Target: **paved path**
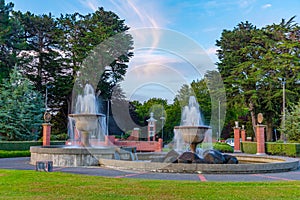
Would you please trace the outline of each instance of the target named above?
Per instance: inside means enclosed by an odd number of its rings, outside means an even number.
[[[300,180],[300,169],[295,171],[287,172],[276,173],[256,174],[182,174],[162,173],[142,172],[123,170],[111,169],[100,167],[54,167],[53,171],[59,171],[68,173],[89,175],[94,176],[100,176],[118,178],[138,178],[147,179],[170,180],[182,180],[201,181],[205,182],[206,181],[287,181]],[[29,164],[29,158],[5,158],[0,160],[0,168],[5,169],[31,170],[35,170],[35,166]]]

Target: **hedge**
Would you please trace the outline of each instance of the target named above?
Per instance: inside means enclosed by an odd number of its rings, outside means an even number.
[[[0,150],[5,150],[9,151],[16,150],[21,151],[26,150],[30,150],[30,146],[40,146],[42,145],[42,141],[0,141]],[[65,141],[51,141],[51,145],[64,145],[65,143]]]
[[[300,143],[281,143],[267,142],[266,145],[266,154],[274,155],[283,156],[300,157]],[[257,150],[257,146],[256,142],[242,142],[241,145],[241,150],[243,153],[256,154]]]
[[[241,151],[244,153],[252,154],[256,154],[257,152],[257,146],[256,142],[241,142]]]
[[[266,150],[267,154],[274,155],[288,156],[295,157],[300,157],[300,143],[274,143],[269,142],[267,143],[266,144]]]
[[[0,158],[4,158],[19,157],[30,157],[30,152],[29,150],[19,151],[8,151],[0,150]]]

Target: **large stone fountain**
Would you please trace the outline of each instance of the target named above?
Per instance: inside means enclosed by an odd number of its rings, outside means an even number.
[[[99,127],[99,119],[100,117],[104,117],[104,115],[97,112],[98,108],[95,93],[93,88],[91,85],[87,84],[84,89],[83,95],[78,95],[76,102],[75,110],[75,114],[69,114],[69,117],[73,118],[75,121],[75,125],[76,129],[80,132],[80,146],[85,147],[90,147],[91,145],[89,141],[90,139],[91,132],[95,130]]]
[[[35,164],[41,161],[49,161],[53,162],[53,166],[92,166],[99,165],[99,159],[115,159],[117,154],[118,159],[128,160],[132,160],[132,156],[131,153],[115,146],[103,145],[98,144],[102,142],[99,140],[105,136],[100,137],[99,135],[104,135],[101,125],[105,120],[105,116],[98,112],[97,102],[94,90],[91,85],[87,84],[84,88],[84,91],[82,95],[78,95],[77,99],[74,99],[76,102],[74,113],[69,115],[72,123],[70,123],[72,128],[69,132],[77,132],[80,140],[79,143],[75,137],[71,139],[70,145],[33,147],[30,148],[31,154],[30,164]],[[96,144],[90,144],[91,136],[96,133],[98,136]],[[75,120],[75,127],[73,127],[73,120]]]

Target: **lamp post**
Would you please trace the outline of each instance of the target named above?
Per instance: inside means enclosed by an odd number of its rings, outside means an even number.
[[[221,133],[221,126],[220,117],[220,113],[221,107],[220,109],[221,105],[221,101],[219,101],[218,114],[218,119],[219,123],[218,124],[218,128],[217,141],[221,140],[220,139]]]
[[[106,128],[106,136],[110,135],[109,134],[109,121],[110,107],[110,101],[111,100],[107,99],[107,114],[106,118],[107,122],[105,123],[107,123]]]
[[[162,132],[162,141],[163,139],[163,134],[164,136],[163,129],[165,117],[162,116],[162,117],[159,118],[162,120],[161,128]]]
[[[282,113],[283,111],[282,122],[282,128],[284,131],[285,125],[285,86],[286,82],[284,77],[282,82],[283,90],[283,103],[282,108],[283,106],[283,110]],[[285,143],[286,141],[286,139],[285,130],[282,135],[282,139],[283,139]]]

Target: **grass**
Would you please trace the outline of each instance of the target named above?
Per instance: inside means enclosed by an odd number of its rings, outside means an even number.
[[[30,155],[30,151],[28,150],[16,151],[12,151],[0,150],[0,158],[4,158],[19,157],[29,157]]]
[[[115,200],[124,199],[134,199],[138,200],[147,199],[163,200],[168,199],[174,200],[181,199],[249,199],[297,199],[300,195],[300,181],[268,182],[206,182],[184,181],[151,180],[135,179],[110,178],[82,175],[70,174],[58,172],[53,172],[49,173],[43,172],[16,170],[0,170],[0,199],[20,199],[24,200],[41,199],[111,199]]]

